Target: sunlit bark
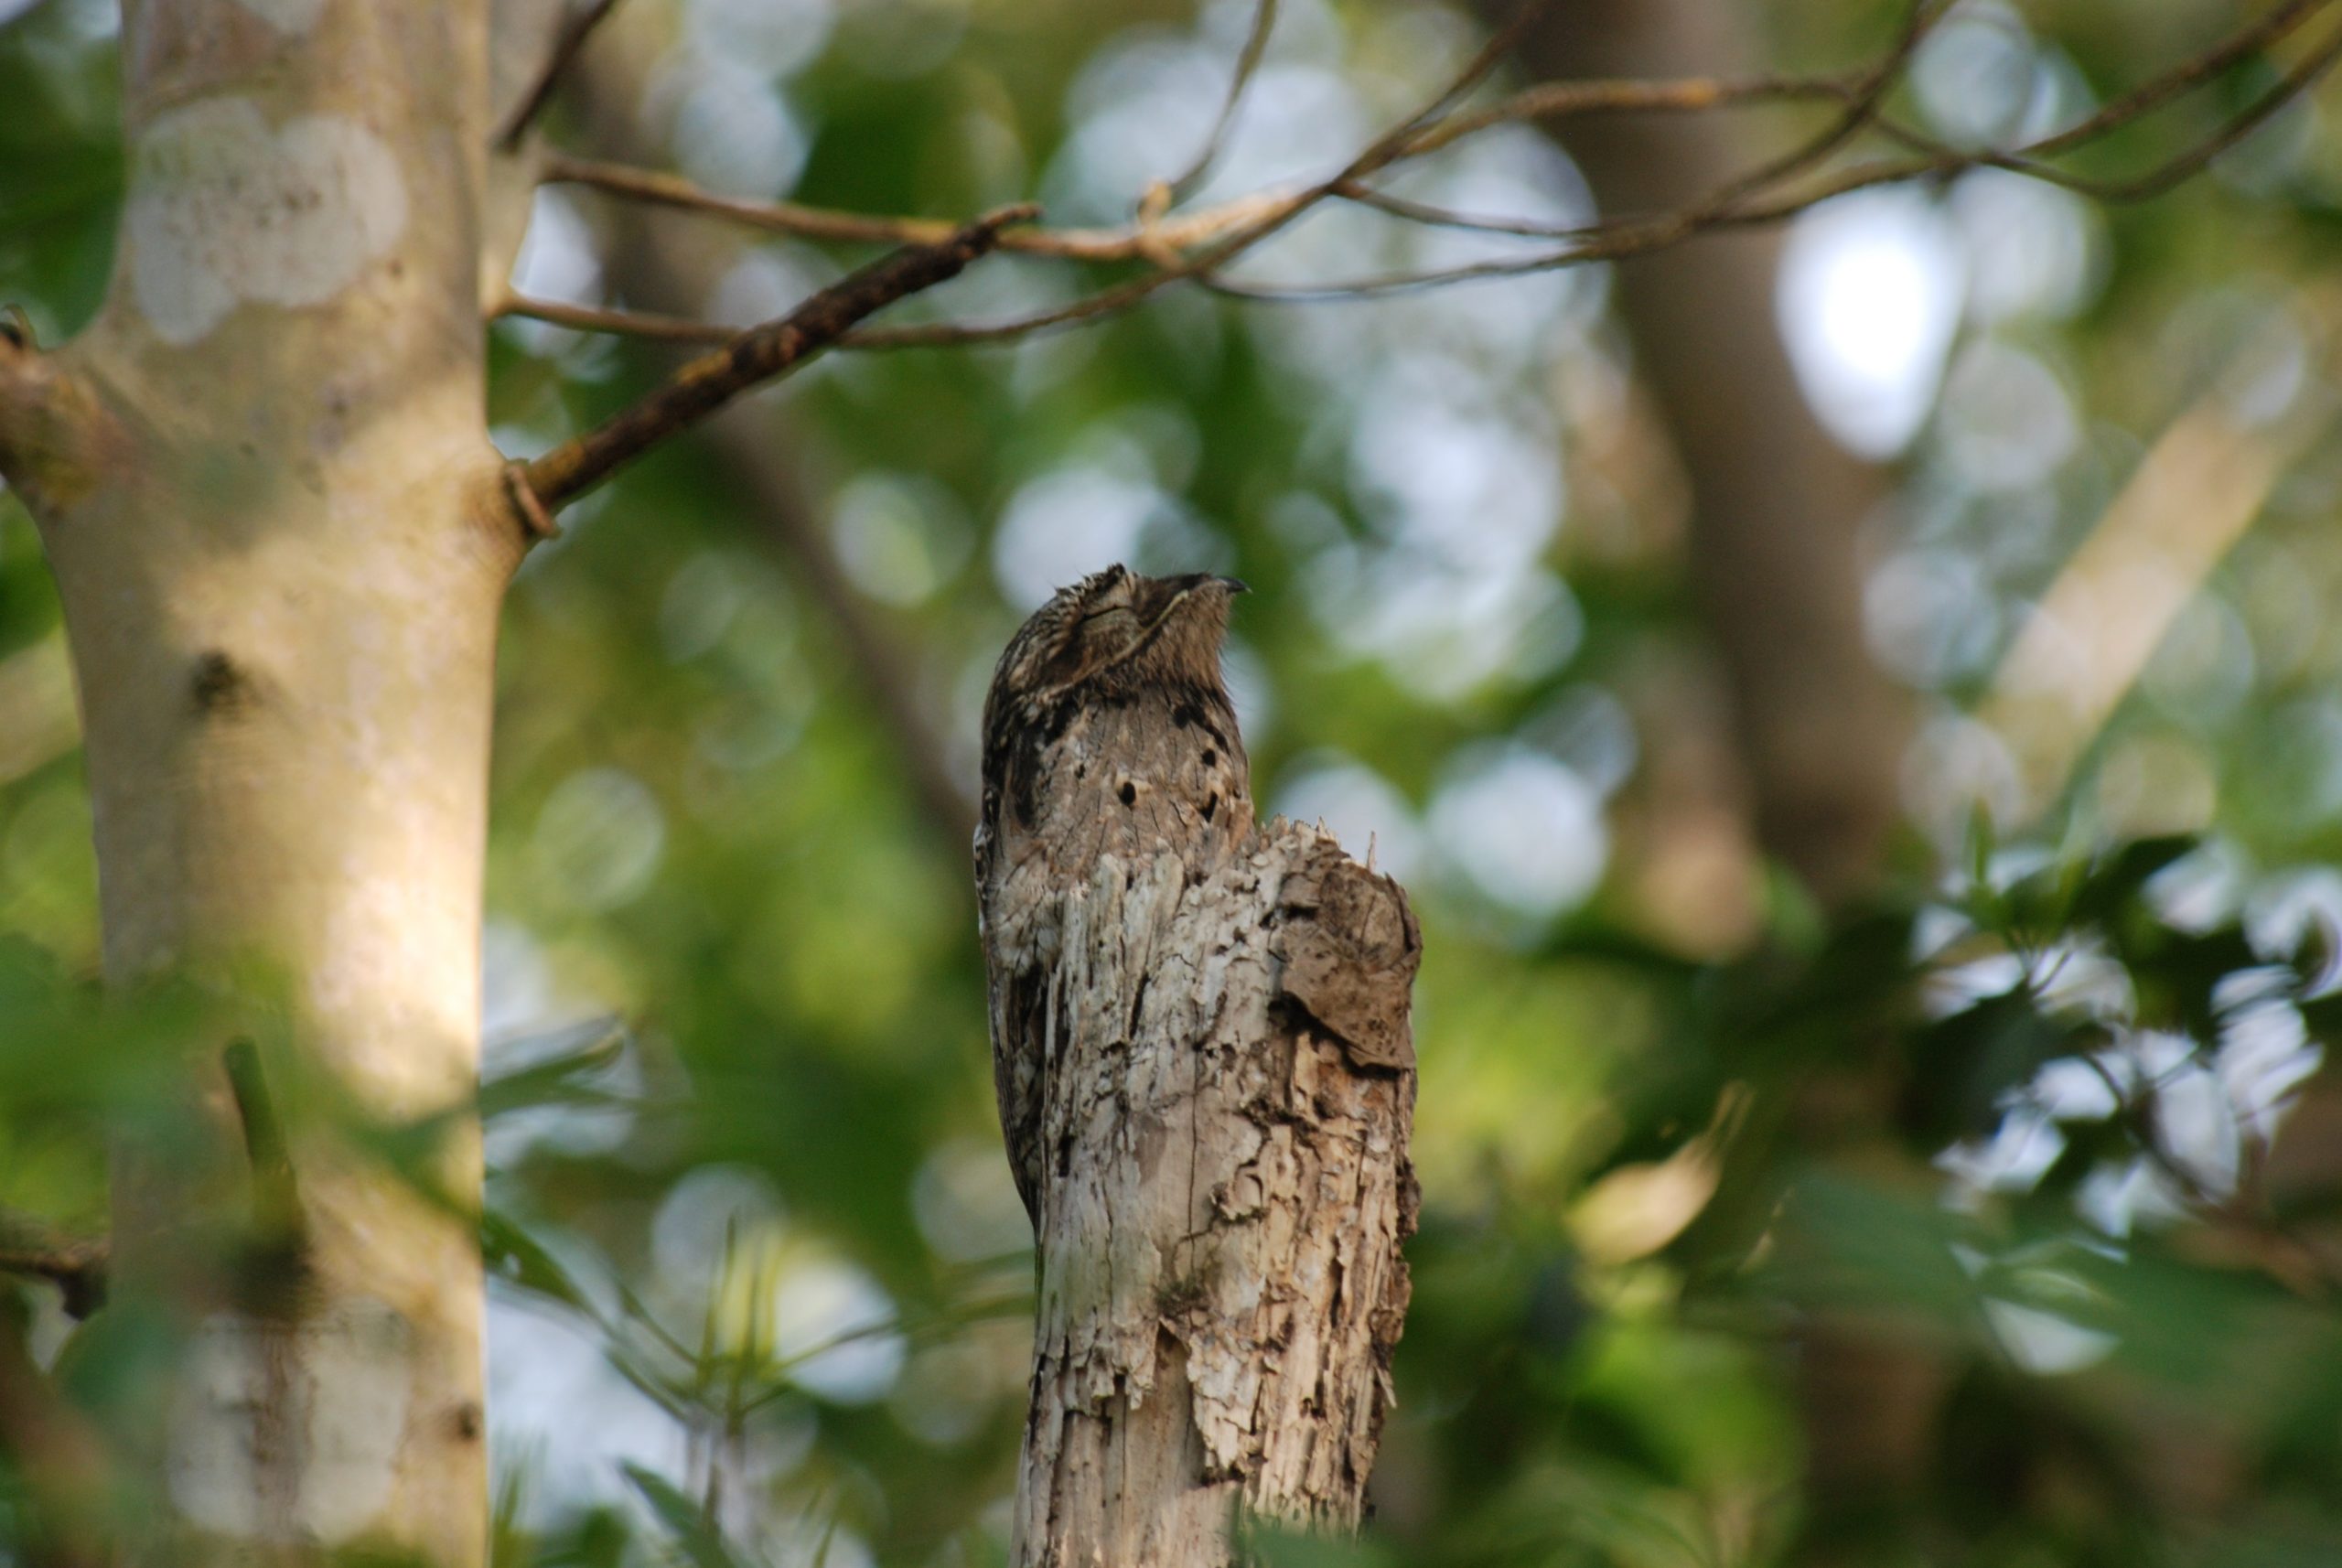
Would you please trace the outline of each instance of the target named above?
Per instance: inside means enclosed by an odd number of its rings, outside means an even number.
[[[1041,1113],[1047,1146],[1062,1152],[1039,1211],[1040,1292],[1032,1396],[1020,1468],[1013,1560],[1024,1568],[1131,1564],[1209,1568],[1231,1561],[1231,1529],[1246,1515],[1343,1533],[1358,1526],[1391,1395],[1389,1370],[1411,1292],[1400,1245],[1414,1228],[1417,1197],[1408,1154],[1414,1087],[1408,1001],[1420,940],[1397,886],[1349,862],[1330,839],[1280,821],[1205,883],[1186,886],[1176,856],[1133,867],[1106,856],[1086,886],[1069,892],[1050,993],[1058,1035]]]
[[[482,1561],[487,1530],[478,1251],[459,1209],[478,1200],[478,1141],[462,1119],[429,1165],[457,1211],[425,1201],[404,1177],[296,1125],[290,1150],[286,1248],[242,1255],[212,1242],[240,1228],[263,1177],[246,1168],[252,1093],[231,1094],[220,1053],[248,1022],[288,1081],[326,1075],[367,1118],[395,1122],[465,1105],[476,1076],[479,916],[495,612],[521,543],[497,501],[500,463],[485,436],[479,304],[488,34],[485,1],[378,7],[303,0],[150,0],[124,16],[125,115],[131,172],[114,281],[96,323],[54,354],[24,341],[0,346],[0,462],[36,515],[63,601],[85,731],[109,976],[124,986],[165,972],[192,974],[227,999],[220,1036],[184,1041],[196,1144],[123,1138],[115,1153],[115,1301],[160,1300],[185,1330],[151,1399],[156,1536],[135,1553],[151,1562],[282,1560],[361,1541],[458,1566]],[[283,1005],[277,1023],[248,1017],[256,989]]]

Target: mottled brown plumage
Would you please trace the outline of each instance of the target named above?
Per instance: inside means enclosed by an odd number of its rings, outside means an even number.
[[[1049,982],[1066,894],[1086,884],[1103,856],[1134,868],[1167,853],[1179,858],[1191,883],[1223,865],[1252,827],[1248,762],[1219,667],[1230,599],[1243,585],[1207,574],[1152,579],[1115,565],[1059,592],[1022,627],[1001,657],[985,705],[982,808],[974,843],[981,923],[988,975],[995,1085],[1012,1168],[1028,1212],[1038,1220],[1051,1158],[1042,1145],[1041,1111],[1052,1038]]]

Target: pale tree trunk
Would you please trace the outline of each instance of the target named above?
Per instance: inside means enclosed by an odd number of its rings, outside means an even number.
[[[125,1133],[114,1148],[113,1317],[175,1327],[135,1431],[113,1433],[141,1535],[127,1555],[151,1563],[314,1562],[340,1548],[451,1568],[481,1564],[488,1550],[478,1126],[478,944],[496,613],[510,573],[558,510],[647,450],[830,346],[874,310],[955,275],[1027,214],[1013,208],[887,255],[688,366],[637,405],[526,465],[504,463],[486,437],[482,278],[500,288],[524,225],[536,167],[519,128],[489,131],[489,0],[393,7],[338,0],[145,0],[123,19],[129,181],[114,279],[100,317],[72,344],[45,351],[16,319],[0,328],[0,468],[36,518],[61,595],[85,738],[109,979],[125,988],[166,975],[196,982],[209,1022],[187,1026],[185,1124]],[[392,1169],[380,1137],[336,1137],[333,1118],[280,1116],[279,1105],[340,1107],[344,1131],[431,1122],[442,1134],[425,1155]],[[545,59],[546,0],[510,0],[495,19],[520,59]],[[571,51],[564,44],[519,98],[532,112]],[[56,1511],[94,1528],[76,1484]],[[0,1423],[0,1450],[21,1454],[22,1423]],[[567,43],[608,8],[582,9]]]
[[[263,1148],[266,1091],[252,1072],[232,1094],[221,1052],[249,1028],[282,1083],[328,1076],[366,1116],[391,1122],[465,1107],[476,1079],[480,905],[495,614],[521,547],[484,427],[479,277],[487,137],[487,0],[393,6],[339,0],[149,0],[126,6],[123,39],[130,180],[113,284],[97,322],[61,349],[0,341],[0,464],[36,515],[63,602],[84,726],[110,979],[192,973],[225,1000],[220,1027],[186,1043],[197,1145],[121,1142],[115,1155],[115,1299],[167,1298],[185,1329],[150,1406],[155,1538],[133,1553],[152,1562],[305,1561],[319,1548],[363,1543],[460,1568],[486,1554],[480,1263],[462,1208],[478,1201],[478,1142],[461,1114],[432,1171],[459,1212],[424,1201],[402,1176],[295,1125],[289,1150]],[[257,1197],[290,1242],[256,1263],[219,1242]]]
[[[1357,1527],[1391,1392],[1389,1368],[1410,1294],[1401,1244],[1414,1228],[1418,1195],[1407,1154],[1414,1089],[1408,1000],[1421,943],[1402,894],[1316,832],[1279,822],[1251,839],[1231,865],[1203,883],[1187,886],[1176,857],[1130,868],[1107,856],[1087,886],[1069,892],[1049,1000],[1054,1029],[1043,1138],[1066,1156],[1045,1189],[1039,1229],[1041,1285],[1031,1407],[1020,1467],[1013,1560],[1023,1568],[1209,1568],[1231,1561],[1233,1528],[1247,1515],[1343,1533]]]

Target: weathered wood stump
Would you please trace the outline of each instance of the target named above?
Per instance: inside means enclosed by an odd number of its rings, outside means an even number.
[[[1041,1282],[1031,1407],[1021,1463],[1013,1561],[1039,1568],[1209,1568],[1230,1562],[1235,1522],[1246,1513],[1346,1533],[1357,1527],[1391,1391],[1390,1367],[1411,1294],[1402,1244],[1414,1229],[1419,1197],[1408,1155],[1415,1083],[1408,1008],[1421,937],[1400,887],[1348,858],[1325,833],[1278,820],[1251,837],[1228,866],[1190,886],[1174,855],[1131,866],[1105,856],[1087,884],[1068,893],[1050,988],[1051,1046],[1044,1133],[1053,1163],[1039,1214]]]

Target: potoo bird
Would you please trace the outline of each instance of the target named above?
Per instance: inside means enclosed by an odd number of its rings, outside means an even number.
[[[1179,856],[1190,883],[1223,865],[1252,827],[1248,762],[1219,665],[1230,600],[1245,585],[1209,574],[1151,579],[1114,565],[1057,593],[1014,636],[997,665],[983,713],[983,796],[974,845],[996,1092],[1012,1168],[1027,1212],[1038,1224],[1048,1155],[1043,1145],[1042,1111],[1048,1072],[1050,985],[1065,895],[1087,883],[1103,855],[1137,868],[1167,852]]]

